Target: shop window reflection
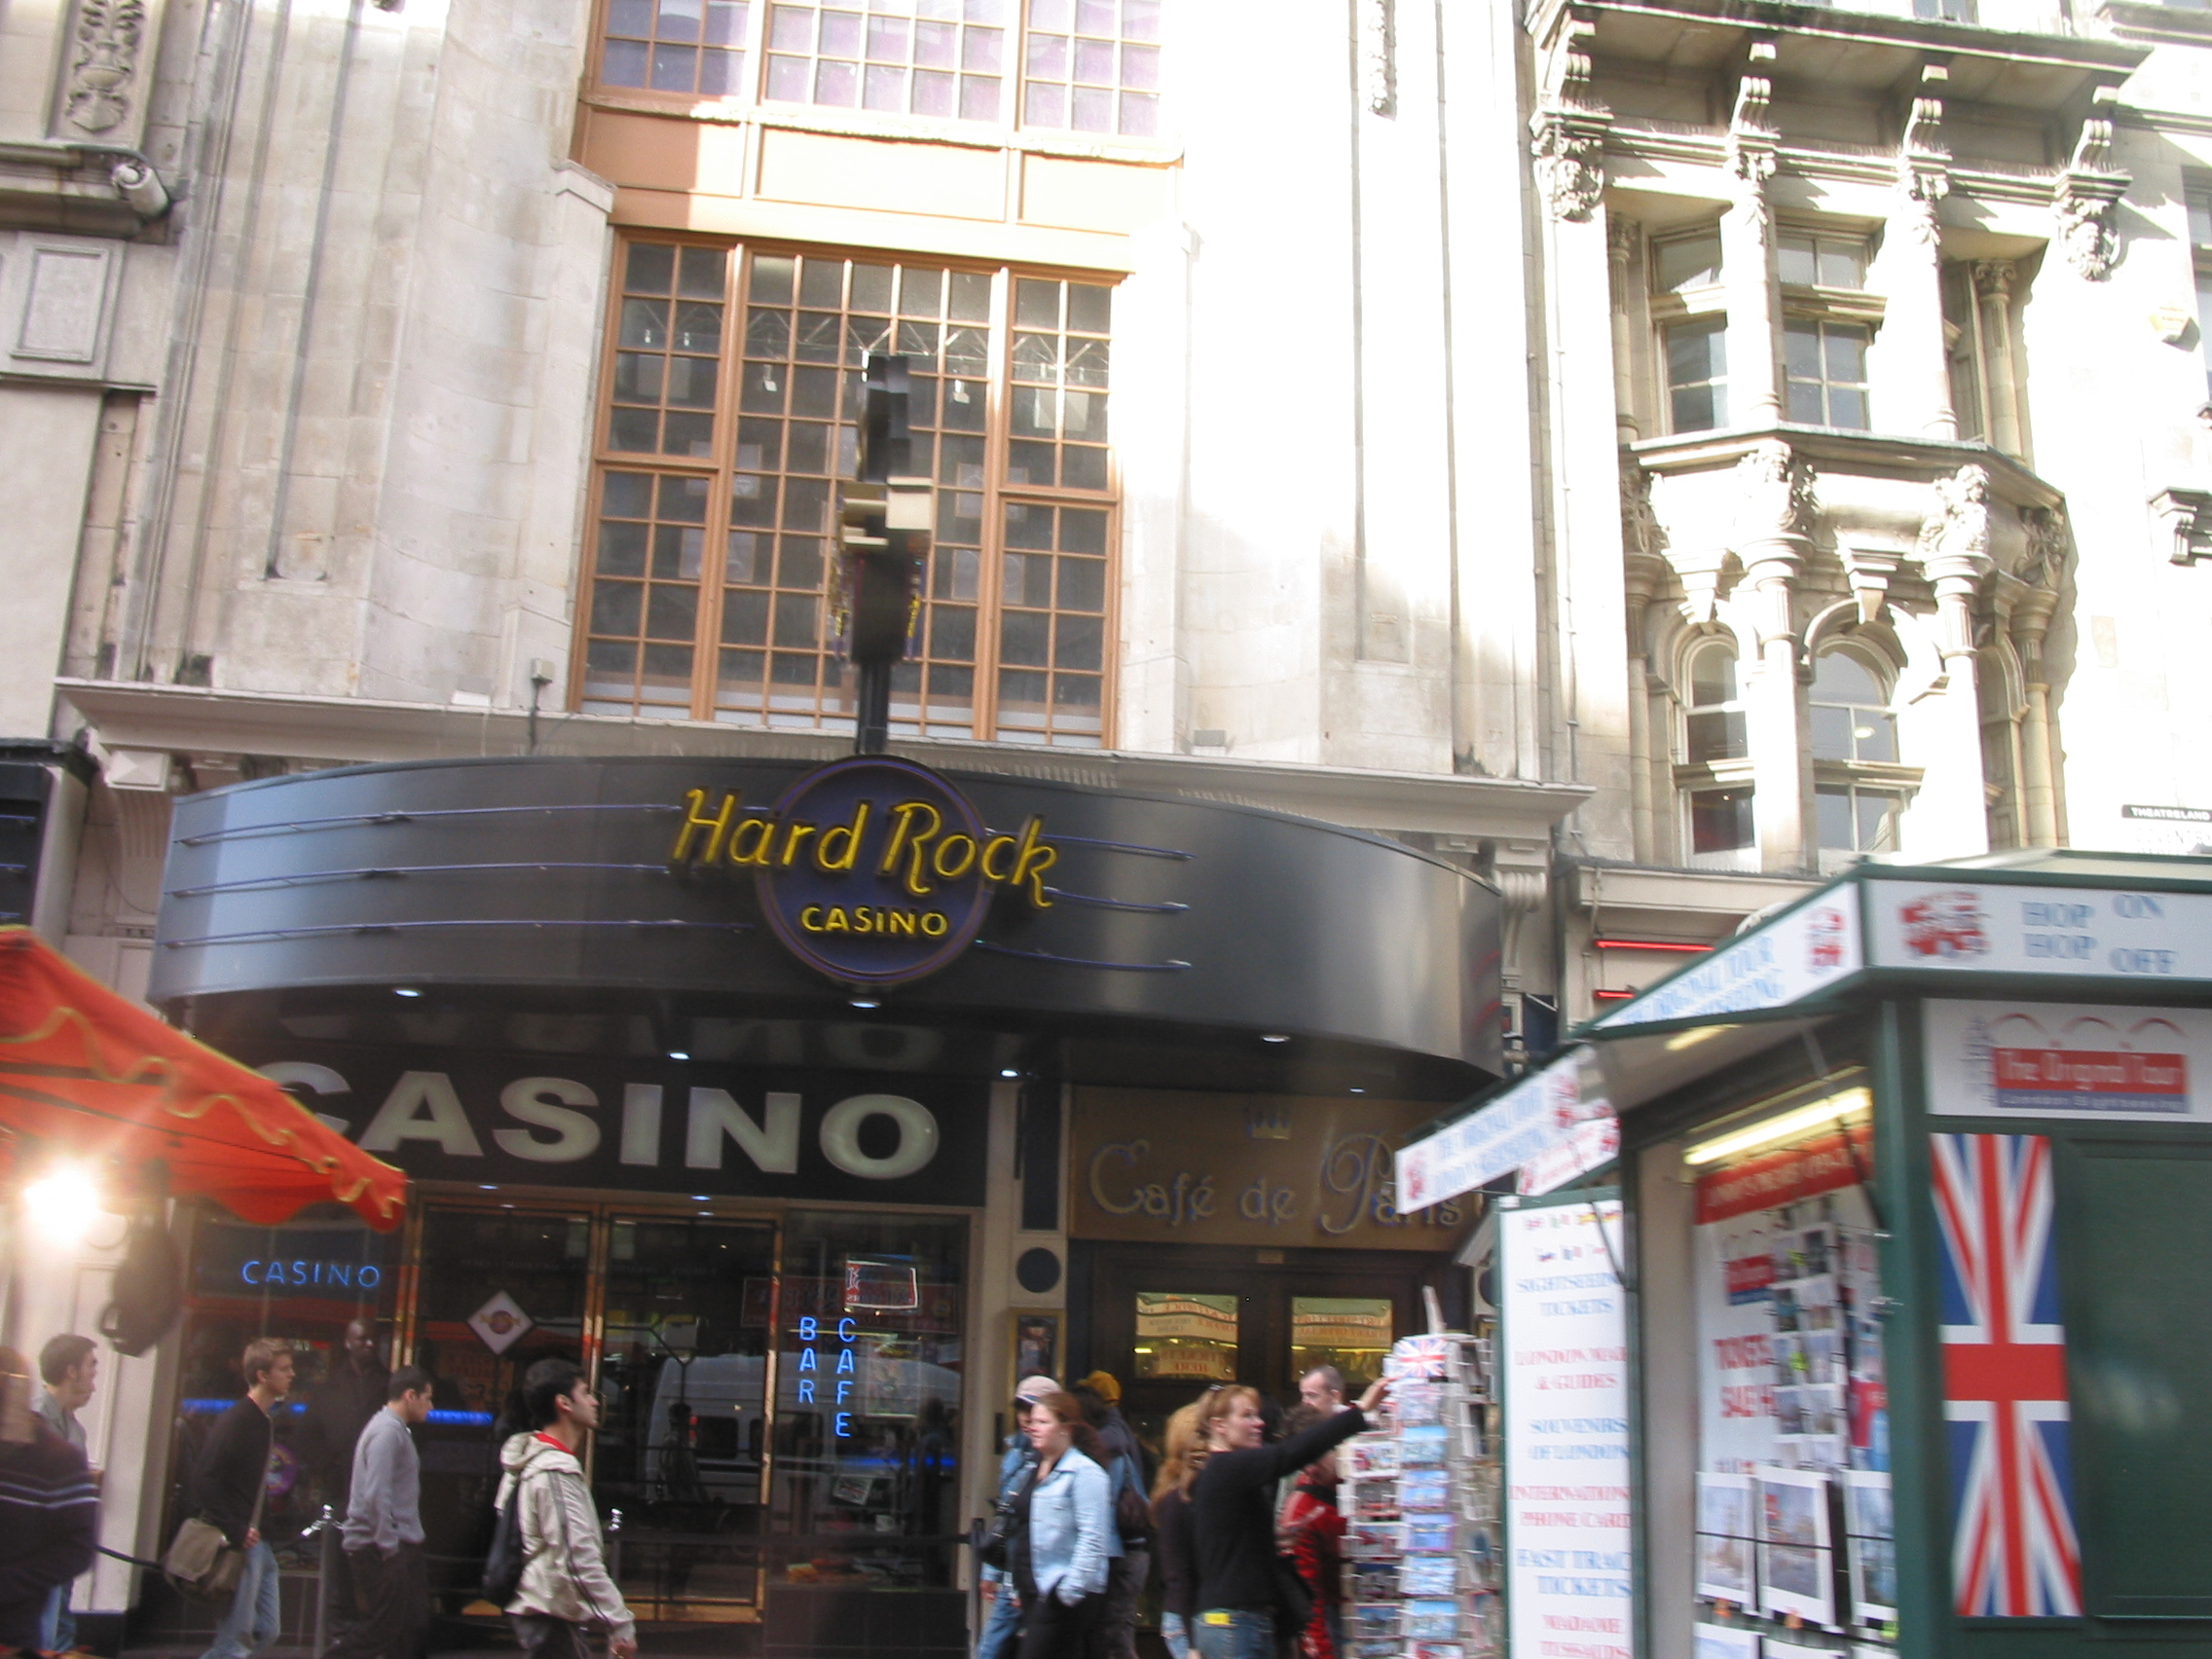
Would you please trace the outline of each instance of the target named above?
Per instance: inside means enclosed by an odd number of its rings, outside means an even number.
[[[646,1617],[706,1619],[757,1600],[759,1517],[773,1230],[766,1226],[677,1218],[615,1219],[610,1231],[600,1390],[604,1412],[594,1458],[594,1491],[602,1507],[624,1510],[621,1588],[634,1608]]]
[[[195,1229],[182,1332],[176,1439],[171,1462],[172,1495],[194,1467],[212,1424],[245,1390],[239,1363],[247,1345],[260,1336],[286,1342],[295,1355],[295,1388],[275,1415],[276,1448],[262,1530],[285,1565],[308,1565],[315,1544],[298,1538],[325,1502],[336,1502],[350,1446],[351,1402],[342,1404],[346,1328],[353,1319],[367,1320],[379,1364],[390,1359],[382,1322],[392,1311],[397,1235],[375,1234],[344,1207],[322,1204],[280,1227],[258,1227],[204,1213]],[[172,1513],[162,1526],[165,1538],[172,1532],[179,1517]]]
[[[903,1588],[951,1585],[957,1529],[959,1412],[964,1356],[961,1312],[965,1222],[907,1216],[794,1214],[788,1224],[779,1311],[777,1416],[773,1476],[776,1544],[771,1568],[788,1585]]]
[[[1232,1382],[1236,1376],[1238,1302],[1236,1296],[1137,1291],[1133,1375],[1139,1380],[1212,1382]]]
[[[422,1508],[433,1593],[446,1612],[457,1612],[473,1602],[493,1521],[498,1452],[506,1437],[526,1426],[520,1388],[522,1375],[540,1357],[581,1358],[591,1225],[584,1216],[433,1208],[424,1215],[414,1358],[433,1379],[433,1415],[415,1434],[422,1468]]]
[[[1378,1376],[1395,1336],[1393,1304],[1386,1298],[1343,1298],[1294,1297],[1291,1302],[1293,1376],[1300,1377],[1320,1366],[1333,1366],[1344,1375],[1350,1394]]]

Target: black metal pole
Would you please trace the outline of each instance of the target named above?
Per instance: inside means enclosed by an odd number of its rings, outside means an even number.
[[[857,713],[855,754],[879,755],[887,749],[889,709],[893,664],[885,661],[867,661],[856,665]]]

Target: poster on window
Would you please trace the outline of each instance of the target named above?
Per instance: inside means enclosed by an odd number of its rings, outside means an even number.
[[[1510,1553],[1506,1601],[1512,1652],[1531,1656],[1554,1652],[1565,1639],[1582,1659],[1630,1659],[1631,1581],[1626,1324],[1623,1293],[1613,1265],[1621,1247],[1621,1206],[1615,1198],[1578,1196],[1574,1201],[1499,1211],[1500,1336],[1505,1348],[1505,1485]]]
[[[2175,1123],[2212,1121],[2212,1011],[2049,1003],[1931,1000],[1924,1004],[1928,1109],[1938,1115],[2051,1118]]]

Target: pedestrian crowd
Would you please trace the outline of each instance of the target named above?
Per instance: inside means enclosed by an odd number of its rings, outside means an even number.
[[[387,1371],[377,1357],[373,1325],[356,1319],[302,1423],[302,1456],[318,1470],[341,1517],[338,1552],[324,1585],[331,1640],[323,1659],[422,1659],[431,1606],[424,1550],[420,1462],[410,1430],[429,1419],[433,1380],[413,1364]],[[611,1579],[580,1453],[599,1420],[599,1402],[573,1362],[540,1359],[521,1380],[529,1425],[501,1447],[494,1556],[504,1541],[508,1575],[497,1598],[527,1659],[588,1659],[590,1636],[604,1635],[611,1659],[636,1659],[636,1623]],[[97,1554],[98,1476],[89,1467],[78,1413],[94,1395],[99,1356],[91,1339],[63,1334],[41,1349],[37,1393],[22,1354],[0,1346],[0,1649],[63,1655],[77,1646],[70,1587]],[[278,1564],[261,1527],[276,1445],[276,1417],[294,1388],[296,1360],[288,1345],[265,1337],[247,1344],[239,1362],[244,1392],[215,1419],[184,1479],[180,1525],[161,1567],[178,1592],[217,1608],[213,1638],[202,1659],[252,1659],[277,1641],[282,1622]]]
[[[1343,1649],[1336,1447],[1363,1429],[1388,1384],[1379,1381],[1351,1404],[1334,1367],[1309,1372],[1287,1416],[1250,1385],[1214,1384],[1168,1419],[1156,1472],[1119,1407],[1118,1380],[1098,1371],[1067,1388],[1046,1375],[1024,1378],[1014,1392],[1016,1427],[1001,1461],[998,1509],[982,1554],[996,1590],[976,1659],[1135,1659],[1139,1605],[1156,1569],[1162,1589],[1161,1636],[1174,1659],[1338,1659]],[[325,1659],[422,1659],[430,1614],[418,1456],[410,1431],[431,1414],[432,1379],[414,1364],[385,1370],[368,1321],[354,1321],[303,1423],[302,1450],[342,1511],[338,1551],[325,1586],[332,1638]],[[603,1636],[612,1659],[636,1659],[636,1623],[610,1574],[582,1456],[601,1405],[575,1363],[551,1357],[528,1368],[521,1389],[529,1426],[504,1442],[485,1591],[503,1611],[526,1659],[590,1659],[590,1637]],[[61,1655],[76,1645],[70,1590],[95,1555],[99,1485],[77,1416],[97,1389],[98,1352],[90,1338],[61,1334],[41,1348],[36,1390],[24,1356],[0,1347],[0,1647]],[[184,1482],[181,1523],[163,1565],[173,1586],[219,1609],[205,1659],[253,1659],[278,1640],[282,1617],[277,1561],[262,1530],[278,1412],[294,1387],[295,1356],[281,1341],[253,1340],[240,1358],[244,1392],[214,1420]]]
[[[1301,1403],[1286,1416],[1252,1386],[1217,1383],[1169,1418],[1147,1498],[1143,1451],[1120,1412],[1118,1380],[1097,1372],[1068,1389],[1047,1375],[1022,1380],[1013,1404],[1017,1428],[1002,1458],[998,1508],[983,1552],[996,1592],[977,1644],[977,1659],[1134,1659],[1139,1604],[1155,1567],[1161,1583],[1161,1636],[1172,1659],[1337,1659],[1343,1650],[1340,1567],[1344,1523],[1336,1505],[1336,1447],[1363,1430],[1388,1384],[1379,1381],[1349,1404],[1341,1374],[1324,1365],[1301,1379]]]

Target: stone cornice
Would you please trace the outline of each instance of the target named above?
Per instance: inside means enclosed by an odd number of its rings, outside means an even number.
[[[1371,770],[1278,761],[894,737],[893,751],[942,769],[1042,779],[1259,807],[1370,830],[1544,840],[1553,827],[1596,793],[1590,785]],[[527,753],[529,720],[524,711],[62,678],[55,688],[65,708],[56,734],[73,738],[72,709],[105,747],[269,756],[349,763]],[[639,755],[759,757],[822,763],[851,752],[849,740],[836,734],[771,730],[710,722],[638,719],[552,713],[539,716],[539,755],[573,756]]]
[[[1778,438],[1823,472],[1894,471],[1929,476],[1953,473],[1971,461],[1988,469],[1995,495],[2009,504],[2048,508],[2062,503],[2064,494],[2014,459],[1979,442],[1915,438],[1784,424],[1772,427],[1732,429],[1657,437],[1625,446],[1625,451],[1649,471],[1662,474],[1709,470],[1734,464],[1762,441]]]

